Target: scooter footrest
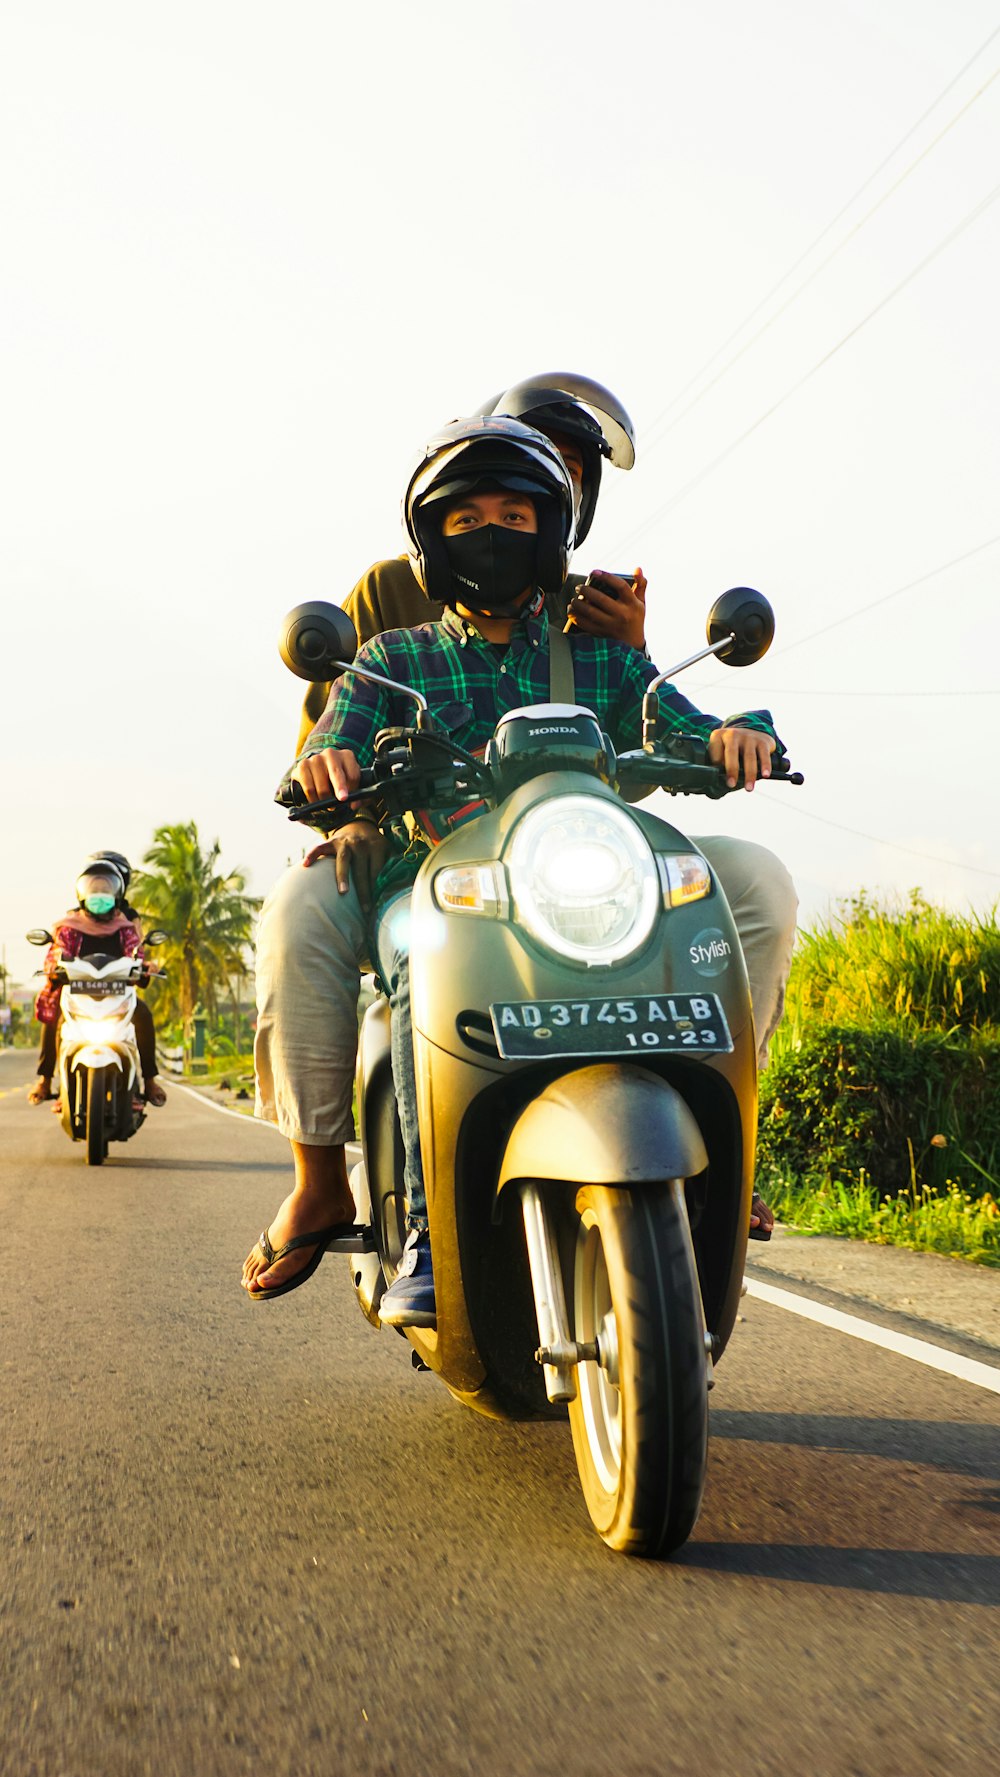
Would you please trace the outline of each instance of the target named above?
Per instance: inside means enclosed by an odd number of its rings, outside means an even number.
[[[376,1250],[373,1235],[370,1226],[358,1225],[353,1233],[338,1237],[331,1241],[326,1249],[328,1253],[339,1255],[366,1254]]]

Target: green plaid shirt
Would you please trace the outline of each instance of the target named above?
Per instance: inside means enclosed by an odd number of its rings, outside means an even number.
[[[522,613],[505,648],[489,643],[471,623],[449,610],[440,622],[383,633],[364,645],[356,656],[358,664],[423,693],[434,718],[463,749],[481,752],[504,714],[521,707],[549,701],[548,619],[543,608]],[[577,703],[591,710],[619,753],[641,746],[641,705],[646,689],[659,670],[643,655],[629,646],[570,630]],[[363,767],[373,763],[375,735],[385,727],[413,725],[415,708],[411,698],[347,674],[334,682],[325,711],[300,750],[299,759],[331,747],[351,750]],[[672,686],[663,685],[657,694],[663,727],[706,740],[724,721],[699,710]],[[775,735],[769,711],[755,711],[728,718],[727,723]],[[279,796],[291,780],[291,767],[279,788]]]

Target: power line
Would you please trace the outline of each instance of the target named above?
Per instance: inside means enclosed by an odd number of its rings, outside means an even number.
[[[753,690],[771,696],[805,696],[816,697],[889,699],[894,698],[950,698],[993,697],[1000,696],[1000,689],[984,689],[970,690],[966,688],[951,690],[936,689],[899,691],[851,690],[839,688],[771,687],[754,684]],[[719,679],[710,682],[716,686],[723,682]],[[695,688],[710,688],[709,685]]]
[[[778,803],[777,799],[769,800],[768,806],[781,807],[784,812],[795,815],[889,848],[920,858],[1000,880],[1000,870],[991,870],[903,845],[889,840],[819,816],[790,803]]]
[[[722,366],[715,376],[710,379],[652,440],[647,437],[644,446],[644,457],[659,445],[724,377],[743,356],[761,339],[813,281],[831,264],[834,259],[889,199],[1000,75],[999,67],[910,164],[897,179],[847,233],[834,249],[797,286],[786,299]],[[736,333],[742,332],[746,322]]]
[[[816,639],[897,598],[927,583],[1000,543],[1000,532],[990,538],[946,562],[874,599],[870,600],[815,630],[775,649],[772,658],[781,656]],[[727,676],[708,681],[707,688],[725,683]]]
[[[654,433],[662,421],[737,339],[797,271],[810,257],[931,115],[1000,34],[998,25],[916,121],[903,135],[888,154],[834,216],[810,245],[791,265],[723,343],[654,418],[647,430],[647,435]],[[848,234],[841,246],[851,239]]]
[[[849,622],[934,579],[1000,543],[1000,532],[990,538],[920,576],[858,607],[825,625],[781,646],[775,651],[776,655],[783,655]]]
[[[677,506],[738,448],[824,367],[878,315],[923,271],[931,264],[995,203],[1000,195],[1000,182],[988,194],[853,327],[744,431],[640,525],[615,545],[615,550],[629,547]]]

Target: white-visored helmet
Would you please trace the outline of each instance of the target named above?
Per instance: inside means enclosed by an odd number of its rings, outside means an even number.
[[[629,471],[635,462],[635,433],[633,423],[618,398],[599,383],[578,373],[550,372],[521,380],[477,410],[483,414],[505,414],[540,429],[548,436],[570,439],[582,453],[583,482],[576,528],[577,546],[584,541],[593,521],[601,482],[602,460],[608,460],[617,468]]]
[[[528,494],[535,500],[538,524],[537,583],[547,595],[559,590],[564,582],[575,539],[574,489],[562,457],[549,439],[529,426],[502,415],[457,420],[429,439],[408,482],[402,504],[402,515],[414,576],[428,597],[445,604],[454,603],[452,578],[441,533],[441,501],[457,499],[485,482]]]

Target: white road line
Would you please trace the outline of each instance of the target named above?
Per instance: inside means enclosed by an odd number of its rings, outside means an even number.
[[[170,1090],[180,1090],[214,1111],[236,1118],[246,1125],[251,1124],[260,1128],[272,1130],[276,1134],[280,1133],[274,1125],[219,1104],[209,1099],[199,1090],[186,1086],[175,1080],[170,1080]]]
[[[943,1347],[899,1333],[783,1289],[747,1277],[747,1290],[749,1295],[845,1334],[876,1345],[1000,1395],[1000,1369],[952,1352]],[[216,1103],[196,1089],[171,1080],[171,1088],[185,1092],[213,1111],[236,1118],[243,1123],[280,1133],[275,1126]]]
[[[894,1331],[775,1286],[747,1277],[747,1294],[850,1336],[876,1345],[1000,1395],[1000,1368],[960,1355],[940,1346]]]
[[[170,1080],[171,1090],[181,1090],[212,1110],[238,1119],[244,1124],[271,1131],[277,1134],[281,1133],[276,1126],[265,1121],[219,1104],[207,1098],[201,1091],[187,1086],[176,1080]],[[361,1149],[359,1143],[351,1142],[346,1145],[349,1153],[353,1152],[360,1156]]]

